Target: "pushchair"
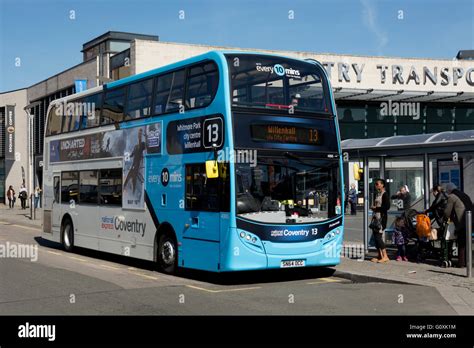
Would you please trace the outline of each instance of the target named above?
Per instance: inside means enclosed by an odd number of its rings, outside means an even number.
[[[419,236],[417,233],[417,216],[421,214],[426,215],[422,212],[419,212],[414,209],[406,209],[401,216],[403,218],[406,228],[406,235],[405,237],[407,245],[407,254],[409,255],[409,259],[416,260],[416,262],[423,262],[429,259],[434,259],[439,260],[441,255],[441,247],[436,239],[436,235],[432,233],[430,236]],[[430,219],[431,225],[434,223],[434,219]],[[440,229],[445,227],[442,226]]]

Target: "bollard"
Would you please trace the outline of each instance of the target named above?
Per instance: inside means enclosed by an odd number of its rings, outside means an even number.
[[[466,268],[467,274],[465,275],[469,278],[472,277],[472,212],[470,211],[466,211],[466,238],[467,236],[466,245]]]
[[[30,197],[30,219],[33,219],[33,198],[31,194]]]

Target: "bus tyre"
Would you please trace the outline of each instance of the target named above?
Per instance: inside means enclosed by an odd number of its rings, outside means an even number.
[[[61,241],[62,239],[62,245],[65,250],[69,252],[73,250],[74,244],[74,238],[73,227],[72,223],[70,219],[66,219],[63,225],[62,232]]]
[[[164,234],[160,236],[158,246],[158,264],[161,271],[168,274],[175,274],[177,267],[177,244],[175,238],[169,234]]]

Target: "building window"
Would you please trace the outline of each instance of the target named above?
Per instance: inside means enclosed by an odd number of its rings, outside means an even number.
[[[109,124],[122,121],[124,114],[125,92],[125,86],[117,89],[111,90],[107,90],[105,93],[105,97],[103,106],[102,111],[101,120],[101,124]]]
[[[130,48],[130,42],[120,41],[108,41],[109,51],[116,52],[121,52],[125,50]]]
[[[71,172],[61,172],[61,203],[69,203],[72,201],[77,204],[78,200],[78,182],[79,176],[77,171]]]
[[[158,76],[157,81],[154,112],[156,114],[160,114],[172,112],[177,112],[183,103],[184,93],[185,70],[183,69],[162,76]]]
[[[88,203],[97,204],[98,192],[98,170],[92,170],[90,171],[81,171],[80,174],[79,198],[80,203]]]
[[[407,135],[420,134],[427,133],[425,132],[424,131],[423,124],[403,123],[397,123],[396,127],[397,127],[396,135]]]
[[[146,117],[150,116],[151,106],[151,102],[153,83],[152,78],[147,80],[141,81],[130,85],[127,97],[127,108],[125,118],[126,120]]]
[[[131,76],[131,71],[130,66],[121,66],[111,69],[111,77],[113,80],[117,80],[122,79],[126,77]]]
[[[341,138],[344,139],[353,139],[364,138],[366,137],[365,130],[365,125],[366,111],[365,106],[348,106],[344,105],[340,106],[338,104],[337,108],[337,112],[339,121]]]
[[[465,130],[474,129],[474,107],[460,106],[456,106],[455,110],[455,114],[456,130]]]
[[[122,169],[100,169],[99,195],[99,200],[101,205],[122,206]]]

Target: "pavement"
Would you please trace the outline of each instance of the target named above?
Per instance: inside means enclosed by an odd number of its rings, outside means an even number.
[[[363,236],[360,224],[361,216],[346,218],[346,226],[347,230],[345,247],[341,264],[336,267],[332,277],[338,281],[343,280],[358,284],[357,292],[369,289],[373,290],[374,283],[377,283],[378,288],[381,292],[387,294],[394,291],[394,296],[404,294],[405,301],[417,299],[412,305],[416,307],[424,305],[420,300],[420,291],[427,298],[436,299],[430,291],[436,291],[441,295],[440,302],[446,301],[453,313],[464,315],[474,315],[474,279],[465,277],[466,269],[452,268],[441,268],[432,264],[408,262],[398,262],[394,260],[384,264],[373,263],[367,260],[376,255],[372,253],[350,257],[348,251],[356,249],[360,250],[362,246],[359,236]],[[0,205],[0,220],[3,224],[14,228],[22,226],[29,227],[29,233],[38,235],[42,225],[42,216],[41,209],[37,211],[36,220],[31,220],[29,210],[22,210],[17,207],[11,210],[4,205]],[[209,287],[207,283],[198,283],[186,281],[183,285],[188,288],[201,289],[204,293],[217,294],[233,289]],[[328,295],[333,291],[345,293],[344,291],[336,287],[342,284],[331,284],[327,287]],[[248,284],[251,289],[260,281],[253,282],[248,279],[236,285]],[[437,314],[441,312],[447,314],[452,313],[443,306],[444,310],[429,312],[419,312]],[[22,267],[28,272],[35,273],[34,266]],[[360,314],[368,314],[358,307],[353,314],[358,314],[357,310],[361,310]],[[153,272],[145,276],[153,279]],[[215,313],[212,309],[209,313],[218,314],[218,306]],[[109,268],[114,268],[117,264],[110,264]],[[278,284],[272,290],[278,292]],[[127,283],[121,287],[132,286],[133,285]],[[84,276],[88,275],[89,270],[84,271]],[[121,279],[130,279],[126,276],[122,275]],[[61,252],[52,250],[49,254]],[[269,281],[276,280],[272,275]],[[285,293],[286,289],[281,288],[282,293]],[[159,278],[168,277],[160,274]],[[327,309],[332,312],[337,309]],[[301,310],[305,313],[304,305]],[[84,258],[83,254],[77,258]],[[264,291],[268,295],[270,291]],[[59,278],[59,274],[54,276]],[[406,285],[411,285],[407,289]],[[150,292],[147,296],[152,296]],[[93,258],[98,256],[94,254]]]
[[[30,208],[22,210],[17,201],[15,207],[11,209],[6,204],[0,204],[0,221],[7,222],[13,224],[19,224],[23,226],[35,227],[42,228],[42,217],[43,219],[42,209],[36,209],[36,219],[31,219],[31,212]]]

